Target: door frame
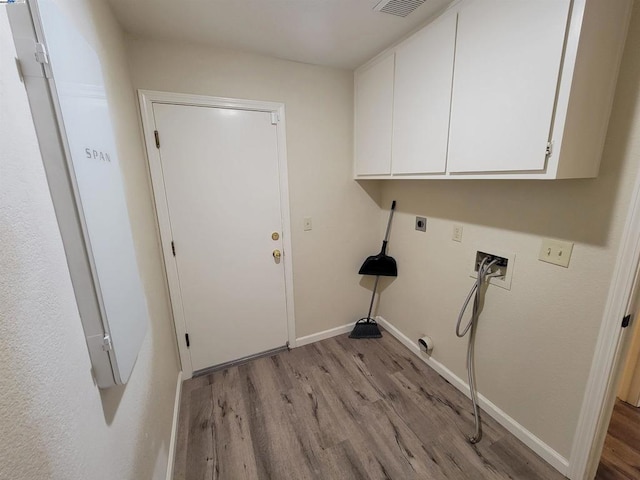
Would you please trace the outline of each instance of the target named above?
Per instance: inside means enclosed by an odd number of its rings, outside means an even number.
[[[627,315],[632,315],[633,323],[640,322],[640,316],[635,310],[635,300],[640,293],[640,175],[637,171],[633,190],[621,239],[603,317],[594,351],[594,355],[584,395],[569,461],[568,477],[573,480],[590,480],[594,478],[600,460],[609,423],[611,418],[628,344],[630,328],[622,328],[622,318]]]
[[[172,239],[168,206],[159,151],[156,146],[155,131],[155,120],[153,112],[153,103],[205,107],[230,108],[271,113],[277,123],[278,165],[284,270],[288,342],[289,347],[296,347],[293,284],[292,249],[286,139],[285,107],[283,103],[270,102],[145,90],[138,90],[138,96],[150,178],[153,194],[158,230],[164,262],[163,262],[180,360],[184,379],[192,378],[193,370],[190,354],[185,340],[186,322],[182,305],[177,265],[172,252],[171,243]]]
[[[627,403],[636,407],[640,407],[640,329],[636,321],[632,326],[632,331],[628,333],[630,338],[629,343],[629,348],[622,361],[621,370],[621,376],[620,385],[617,391],[617,397]]]

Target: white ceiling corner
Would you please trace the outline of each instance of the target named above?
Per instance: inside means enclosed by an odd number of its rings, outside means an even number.
[[[416,29],[449,5],[453,0],[428,0],[407,17],[403,18],[372,10],[380,0],[109,0],[118,19],[125,31],[140,37],[207,44],[219,47],[253,52],[300,62],[351,69],[358,67],[376,54]]]

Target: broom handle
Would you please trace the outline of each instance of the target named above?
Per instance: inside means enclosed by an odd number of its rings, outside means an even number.
[[[377,290],[378,282],[380,277],[376,275],[376,281],[375,279],[374,287],[370,304],[369,311],[367,317],[367,319],[371,319],[371,315],[374,302],[375,296]]]
[[[386,249],[390,232],[390,229],[394,212],[396,204],[396,200],[393,200],[392,203],[390,214],[386,230],[385,236],[383,241],[382,254],[386,254]]]

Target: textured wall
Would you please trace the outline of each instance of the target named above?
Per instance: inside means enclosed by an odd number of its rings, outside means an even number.
[[[455,337],[455,322],[462,303],[473,282],[469,275],[476,249],[492,248],[516,253],[511,292],[491,286],[486,295],[486,304],[480,319],[476,348],[478,386],[482,394],[562,455],[569,455],[580,409],[632,189],[640,163],[640,6],[636,3],[626,47],[600,173],[597,179],[552,181],[395,181],[383,183],[383,206],[397,199],[398,211],[390,243],[390,253],[398,259],[400,275],[386,287],[381,299],[379,313],[413,340],[427,333],[435,340],[434,358],[466,380],[466,341]],[[548,237],[576,242],[568,269],[537,261],[541,240]],[[429,217],[426,234],[414,231],[415,214]],[[463,243],[452,242],[453,224],[464,225]]]
[[[379,248],[378,205],[352,178],[353,72],[303,64],[257,55],[175,42],[159,42],[130,38],[127,45],[135,88],[279,102],[285,103],[288,165],[291,213],[296,325],[296,336],[300,337],[350,322],[366,314],[370,292],[360,285],[360,277],[357,272],[364,257]],[[313,231],[303,232],[303,217],[313,217]],[[370,186],[374,200],[377,194],[375,185]]]
[[[19,80],[14,61],[15,54],[4,7],[0,9],[0,242],[3,254],[0,258],[0,452],[0,480],[42,479],[81,480],[89,479],[122,480],[162,479],[165,475],[178,364],[160,260],[150,194],[136,113],[135,99],[128,74],[120,31],[104,1],[60,0],[59,4],[77,23],[100,56],[105,72],[115,131],[127,192],[139,263],[149,305],[151,325],[128,385],[101,392],[93,383],[87,350],[24,89]]]

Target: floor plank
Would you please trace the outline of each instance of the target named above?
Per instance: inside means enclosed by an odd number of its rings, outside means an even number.
[[[190,393],[190,397],[188,425],[188,441],[186,457],[185,476],[186,480],[213,478],[213,430],[215,426],[213,423],[213,404],[214,400],[212,392],[212,386],[208,385],[194,390]]]
[[[621,401],[617,400],[609,426],[599,467],[596,476],[596,480],[636,480],[640,478],[640,409]]]
[[[221,372],[214,383],[215,396],[213,406],[213,419],[214,431],[213,440],[214,462],[214,479],[234,478],[251,480],[258,477],[252,438],[248,422],[248,415],[242,398],[241,381],[238,368]]]
[[[487,415],[483,415],[484,437],[478,445],[470,445],[464,438],[473,428],[473,417],[469,399],[421,361],[389,334],[385,333],[382,339],[353,340],[343,335],[196,378],[184,382],[180,414],[174,480],[217,479],[419,479],[494,480],[559,479],[563,477]]]

